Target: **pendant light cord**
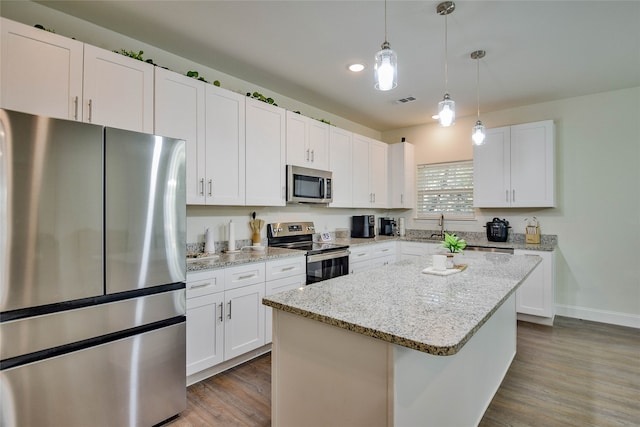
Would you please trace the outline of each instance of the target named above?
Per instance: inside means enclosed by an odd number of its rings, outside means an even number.
[[[384,38],[385,42],[387,42],[387,1],[385,0],[384,3],[384,29],[385,33]]]
[[[479,89],[479,63],[480,57],[477,57],[476,61],[477,63],[477,117],[479,121],[480,116]]]
[[[447,29],[447,25],[448,11],[445,15],[445,92],[447,95],[448,91],[448,40],[447,36],[448,32]]]

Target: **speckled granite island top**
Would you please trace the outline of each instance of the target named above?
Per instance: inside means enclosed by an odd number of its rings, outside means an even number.
[[[431,265],[431,259],[407,260],[365,272],[343,276],[263,298],[263,303],[268,306],[416,350],[435,355],[452,355],[458,352],[462,347],[516,289],[541,260],[538,256],[485,253],[466,254],[463,259],[468,266],[464,271],[448,276],[438,276],[422,273],[423,269]]]

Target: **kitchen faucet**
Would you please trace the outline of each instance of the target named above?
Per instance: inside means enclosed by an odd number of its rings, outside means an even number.
[[[444,214],[441,214],[439,218],[439,222],[438,224],[440,227],[440,232],[438,233],[433,233],[431,236],[431,238],[435,237],[444,238]]]

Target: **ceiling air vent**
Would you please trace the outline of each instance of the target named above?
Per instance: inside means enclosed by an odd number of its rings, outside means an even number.
[[[416,99],[416,98],[412,96],[410,96],[400,99],[394,102],[398,104],[403,104],[415,101]]]

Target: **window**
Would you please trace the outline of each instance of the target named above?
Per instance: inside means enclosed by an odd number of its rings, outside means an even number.
[[[473,203],[473,160],[465,161],[435,164],[423,164],[417,166],[417,216],[424,218],[444,214],[449,217],[472,218],[474,214]]]

